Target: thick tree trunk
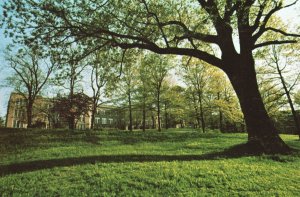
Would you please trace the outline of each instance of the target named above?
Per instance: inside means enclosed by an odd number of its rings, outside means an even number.
[[[259,92],[253,58],[247,59],[244,58],[236,61],[229,70],[225,70],[234,88],[239,99],[241,108],[244,115],[247,130],[248,134],[248,144],[251,152],[264,153],[283,153],[291,150],[284,142],[283,142],[271,121],[264,106],[261,96]]]

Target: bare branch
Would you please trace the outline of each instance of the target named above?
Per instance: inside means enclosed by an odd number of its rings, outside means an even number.
[[[273,41],[269,41],[261,43],[254,45],[253,49],[254,49],[270,45],[277,45],[291,43],[297,43],[297,41],[293,40],[284,40],[278,41],[280,40],[275,40]]]
[[[274,1],[276,4],[273,9],[272,9],[267,13],[262,22],[262,24],[259,28],[258,32],[255,34],[253,36],[254,41],[257,41],[262,34],[266,32],[266,26],[268,22],[272,15],[282,9],[292,6],[296,4],[298,0],[296,0],[290,4],[283,6],[281,0],[278,4]],[[253,29],[253,33],[258,27],[258,25],[257,24],[252,27]],[[255,23],[259,23],[259,18],[258,21]]]
[[[266,29],[265,27],[265,32],[268,31],[272,31],[278,33],[279,33],[285,36],[300,37],[300,34],[298,34],[288,33],[282,30],[271,27],[267,27]]]

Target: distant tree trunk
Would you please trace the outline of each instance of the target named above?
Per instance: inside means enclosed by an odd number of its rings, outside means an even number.
[[[167,104],[165,101],[165,127],[167,130],[169,126],[168,125],[168,117],[167,108]]]
[[[272,153],[285,152],[291,149],[283,142],[271,121],[264,106],[260,93],[259,93],[255,70],[254,61],[252,54],[248,54],[241,57],[231,56],[228,60],[227,64],[232,66],[226,68],[225,71],[228,76],[239,99],[241,108],[244,115],[247,128],[248,136],[248,144],[253,148],[259,151],[267,153]]]
[[[198,94],[199,104],[200,114],[201,122],[202,132],[205,133],[205,123],[204,114],[203,107],[202,94],[200,90],[198,90]]]
[[[194,93],[195,92],[192,92],[194,107],[196,120],[198,125],[196,126],[199,128],[200,128],[201,122],[200,114],[199,114],[197,102],[196,97]]]
[[[128,95],[128,99],[129,109],[129,130],[132,131],[133,120],[132,115],[132,107],[131,98],[131,94],[129,91]]]
[[[75,80],[75,71],[73,67],[72,66],[71,72],[70,85],[69,101],[70,105],[70,114],[68,122],[69,124],[69,128],[70,130],[74,130],[75,128],[75,116],[73,112],[74,104],[74,96]]]
[[[152,123],[152,129],[156,128],[155,127],[155,118],[153,114],[151,115]]]
[[[219,108],[219,130],[222,131],[223,131],[223,114],[221,110]]]
[[[94,97],[93,101],[91,113],[91,124],[90,129],[93,130],[95,126],[94,127],[95,123],[95,116],[97,112],[97,104],[96,103],[98,102],[96,102]]]
[[[144,99],[143,103],[142,116],[143,116],[142,119],[143,119],[142,122],[142,130],[145,131],[146,127],[146,104]]]
[[[221,107],[217,107],[219,108],[219,130],[222,131],[223,129],[223,114],[221,110]],[[218,100],[222,98],[221,97],[220,92],[217,93],[217,98]]]
[[[68,123],[69,121],[69,128],[70,130],[74,130],[75,128],[75,119],[74,115],[71,115],[69,118]]]
[[[158,126],[158,131],[161,131],[161,127],[160,112],[160,93],[159,89],[160,91],[160,87],[157,92],[157,112]]]
[[[34,100],[32,98],[28,98],[27,105],[27,110],[26,108],[27,112],[27,128],[32,128],[32,116],[33,106]]]

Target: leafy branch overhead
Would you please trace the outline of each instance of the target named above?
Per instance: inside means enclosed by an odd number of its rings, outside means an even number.
[[[202,0],[194,1],[168,1],[160,2],[143,0],[139,1],[107,1],[100,3],[93,1],[79,1],[71,2],[59,1],[43,2],[32,0],[22,0],[5,3],[4,10],[5,21],[12,31],[18,30],[18,34],[14,34],[15,37],[27,43],[35,42],[46,43],[50,46],[75,43],[79,44],[88,51],[93,51],[102,47],[107,44],[124,48],[139,48],[148,49],[157,53],[166,54],[176,54],[194,56],[218,67],[225,67],[224,62],[218,57],[203,49],[206,43],[218,45],[222,52],[227,50],[239,53],[234,46],[232,37],[234,33],[233,29],[237,27],[240,40],[240,50],[253,50],[260,47],[274,44],[291,43],[295,42],[294,36],[299,38],[298,34],[289,33],[277,27],[269,27],[268,23],[272,16],[280,10],[294,5],[297,1],[285,4],[280,1],[256,1],[252,0],[238,1],[206,1]],[[264,34],[270,31],[275,35],[280,34],[287,36],[287,39],[277,39],[259,42],[259,38]]]

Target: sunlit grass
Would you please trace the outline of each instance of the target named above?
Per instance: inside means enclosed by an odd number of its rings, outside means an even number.
[[[0,179],[0,196],[148,196],[232,196],[236,195],[245,196],[297,196],[300,192],[300,157],[297,152],[291,155],[259,156],[245,156],[233,157],[229,155],[220,157],[208,155],[223,151],[232,146],[246,142],[247,138],[246,134],[228,134],[212,133],[202,134],[198,131],[186,130],[172,130],[160,132],[152,131],[145,132],[105,131],[88,133],[82,132],[72,133],[68,131],[35,131],[13,132],[5,131],[0,134],[1,147],[0,152],[0,165],[11,172],[2,172]],[[297,136],[289,135],[282,135],[283,139],[292,147],[299,148],[299,141]],[[46,164],[32,169],[16,172],[7,167],[11,165],[39,165]]]

